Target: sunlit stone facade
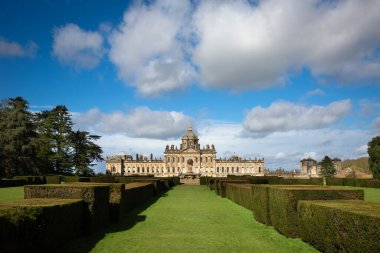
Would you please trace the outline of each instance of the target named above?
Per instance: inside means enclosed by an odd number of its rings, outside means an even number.
[[[264,175],[264,159],[243,159],[237,156],[233,156],[228,159],[216,159],[216,150],[214,145],[207,144],[205,147],[201,148],[198,137],[193,131],[190,125],[182,137],[182,141],[179,148],[173,145],[167,145],[164,154],[164,159],[155,159],[153,156],[147,157],[136,155],[135,159],[129,155],[117,155],[106,158],[106,169],[108,174],[125,175],[145,175],[152,174],[156,176],[178,176],[192,174],[204,176],[222,177],[229,175],[255,175],[257,176]]]

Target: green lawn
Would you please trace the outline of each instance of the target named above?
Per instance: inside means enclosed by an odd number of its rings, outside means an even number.
[[[24,197],[24,193],[23,186],[19,186],[21,187],[14,187],[0,188],[0,202],[11,200],[23,199]]]
[[[161,253],[168,252],[247,252],[317,252],[314,248],[298,239],[289,239],[275,231],[272,227],[268,227],[255,221],[253,217],[252,212],[226,199],[222,199],[204,186],[177,186],[146,209],[132,213],[124,220],[118,224],[111,227],[104,232],[74,242],[60,252],[157,252]]]

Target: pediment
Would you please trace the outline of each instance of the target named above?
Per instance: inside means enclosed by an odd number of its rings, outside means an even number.
[[[181,153],[199,153],[200,151],[193,148],[189,148],[182,150]]]

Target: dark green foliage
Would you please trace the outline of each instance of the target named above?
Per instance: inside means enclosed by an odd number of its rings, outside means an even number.
[[[200,185],[208,185],[209,179],[208,177],[200,177]]]
[[[60,184],[61,182],[61,176],[57,175],[52,175],[54,176],[48,176],[44,177],[46,178],[46,184]]]
[[[151,183],[139,183],[135,182],[137,183],[130,183],[125,185],[126,192],[125,197],[125,201],[126,201],[125,205],[127,210],[131,210],[142,204],[155,196],[155,189],[153,184]]]
[[[20,179],[1,179],[0,182],[0,188],[5,187],[13,187],[22,186],[26,184],[27,184],[26,180]]]
[[[49,111],[44,111],[36,115],[40,143],[39,144],[39,157],[45,162],[40,166],[45,166],[45,172],[50,173],[57,173],[59,174],[72,173],[72,146],[73,146],[71,137],[72,135],[72,125],[71,116],[65,106],[60,105]],[[46,171],[46,170],[51,170],[53,171]]]
[[[269,189],[269,199],[270,219],[273,226],[280,232],[289,237],[295,237],[299,236],[299,222],[297,216],[297,202],[300,200],[328,200],[351,199],[364,200],[364,194],[363,190],[357,190],[343,189],[319,186],[271,186]]]
[[[322,176],[327,177],[331,177],[335,175],[336,174],[336,170],[332,161],[328,156],[326,156],[322,159],[321,164],[321,172],[320,172]]]
[[[44,176],[15,176],[14,179],[23,180],[24,180],[28,183],[26,184],[46,184],[46,177]]]
[[[220,195],[223,198],[227,197],[226,196],[226,185],[227,183],[242,184],[249,184],[249,181],[247,180],[239,180],[223,179],[219,179],[221,180],[216,180],[216,193]]]
[[[4,202],[0,203],[0,252],[51,252],[55,249],[61,246],[68,241],[80,236],[82,232],[83,200],[43,199],[24,199],[24,200]]]
[[[73,165],[75,168],[75,175],[86,176],[94,175],[94,170],[90,167],[95,164],[91,164],[95,161],[102,161],[103,159],[101,156],[102,150],[99,146],[94,143],[94,141],[98,140],[101,136],[94,135],[90,135],[89,132],[77,130],[71,134],[71,139],[73,146]]]
[[[375,136],[368,144],[368,151],[369,159],[368,161],[370,170],[371,170],[375,179],[380,179],[380,136]]]
[[[270,215],[269,196],[269,191],[270,185],[252,185],[252,207],[253,213],[255,220],[259,222],[267,225],[271,225]]]
[[[282,178],[278,177],[278,178],[269,180],[269,184],[278,185],[323,185],[323,179],[321,178],[310,178],[306,179],[294,178]]]
[[[24,186],[24,196],[26,199],[35,198],[47,198],[70,199],[83,199],[88,208],[87,214],[84,218],[86,233],[98,230],[108,225],[109,217],[109,197],[110,187],[105,185],[99,185],[63,184],[58,185],[28,185]]]
[[[302,239],[323,252],[379,252],[380,248],[380,204],[376,204],[362,201],[300,201],[298,205],[298,211],[300,222],[300,235]]]
[[[16,175],[35,175],[39,173],[36,162],[37,134],[32,120],[32,116],[28,109],[28,102],[19,96],[15,98],[12,98],[5,101],[0,105],[0,177],[5,176],[9,178]]]
[[[115,177],[111,176],[98,176],[94,177],[90,177],[89,180],[90,182],[105,183],[115,183]]]
[[[226,197],[232,201],[250,210],[252,210],[252,192],[251,185],[249,184],[238,184],[228,183],[226,186]]]

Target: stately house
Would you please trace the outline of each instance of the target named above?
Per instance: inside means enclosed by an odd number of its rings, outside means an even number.
[[[198,137],[193,131],[191,124],[185,133],[182,137],[182,142],[179,147],[172,145],[167,145],[164,154],[164,159],[154,159],[152,154],[148,158],[137,154],[134,160],[131,155],[116,155],[106,158],[106,170],[108,174],[121,175],[145,175],[152,174],[158,177],[177,176],[192,174],[203,176],[222,177],[229,175],[255,175],[257,176],[264,175],[264,159],[244,159],[234,155],[228,159],[216,159],[216,150],[214,145],[207,145],[201,149]]]
[[[300,161],[301,175],[303,175],[313,177],[318,177],[320,176],[321,166],[321,162],[317,163],[317,161],[311,158],[306,158],[308,159],[303,159]],[[342,160],[338,158],[333,158],[335,159],[332,159],[333,164],[337,172],[338,175],[342,169]]]

